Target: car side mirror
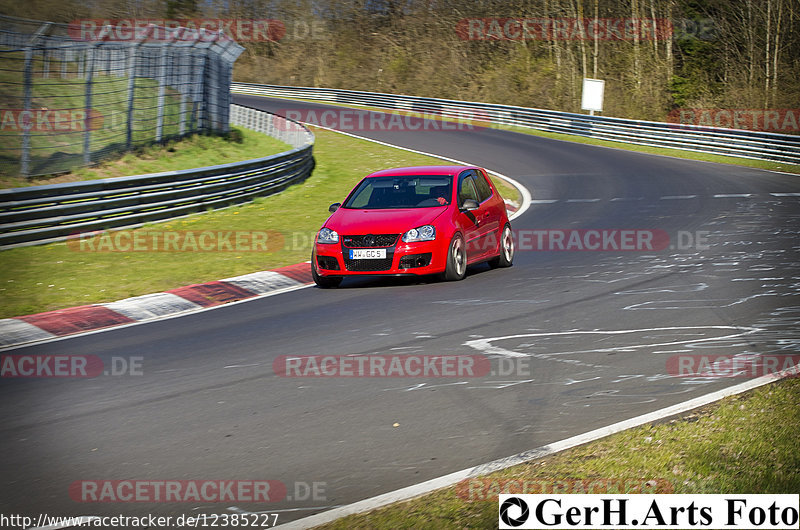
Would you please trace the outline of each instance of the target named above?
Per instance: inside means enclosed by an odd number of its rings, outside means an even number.
[[[333,213],[334,212],[341,206],[341,203],[334,203],[329,206],[329,212]]]
[[[470,210],[474,210],[479,208],[479,206],[478,202],[472,199],[467,199],[465,200],[464,200],[461,206],[461,210],[469,211]]]

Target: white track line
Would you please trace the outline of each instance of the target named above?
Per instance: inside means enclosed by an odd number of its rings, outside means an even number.
[[[723,398],[748,391],[797,373],[800,368],[800,363],[779,373],[767,375],[681,403],[623,421],[511,456],[449,474],[417,484],[284,524],[278,527],[285,529],[305,529],[328,523],[345,516],[370,511],[394,503],[412,499],[439,489],[452,486],[463,480],[483,475],[542,458],[641,425],[657,421],[707,405]]]

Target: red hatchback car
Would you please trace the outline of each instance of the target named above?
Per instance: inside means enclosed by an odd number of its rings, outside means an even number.
[[[421,275],[440,274],[445,280],[459,280],[465,277],[467,265],[485,261],[494,267],[510,267],[514,256],[514,243],[504,201],[482,168],[471,166],[424,166],[382,170],[367,176],[351,191],[343,203],[335,203],[328,208],[332,213],[317,234],[312,254],[312,272],[315,283],[322,288],[337,287],[345,276],[382,275]]]

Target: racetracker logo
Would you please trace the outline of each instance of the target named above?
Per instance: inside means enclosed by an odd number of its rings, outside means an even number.
[[[224,32],[223,41],[232,39],[238,42],[273,42],[281,40],[286,34],[285,25],[280,20],[270,19],[79,19],[70,23],[68,29],[70,37],[77,41],[136,41],[144,39],[148,41],[212,41],[220,39],[218,31]]]
[[[208,252],[274,252],[285,247],[284,235],[274,230],[250,231],[225,231],[203,230],[173,231],[119,230],[117,231],[88,232],[70,235],[66,242],[68,248],[74,252],[104,253],[109,252],[187,252],[191,253]]]
[[[377,377],[398,378],[417,377],[434,378],[439,377],[448,378],[479,377],[489,375],[492,370],[490,359],[482,355],[324,355],[290,356],[283,355],[275,359],[273,366],[274,373],[281,377],[317,377],[372,378]]]
[[[108,502],[140,502],[163,503],[203,502],[211,503],[228,502],[277,502],[285,499],[287,490],[285,484],[276,480],[80,480],[72,483],[69,487],[69,494],[72,501],[85,503]]]
[[[670,244],[670,238],[667,232],[657,229],[552,229],[530,230],[523,229],[513,231],[516,248],[523,251],[657,251],[669,248]]]
[[[667,373],[674,377],[713,378],[735,378],[739,377],[752,378],[767,376],[773,376],[777,378],[800,376],[800,355],[771,355],[742,354],[738,355],[675,355],[668,358],[666,363]]]
[[[422,130],[433,131],[440,130],[444,131],[469,130],[487,126],[488,116],[484,113],[459,110],[446,117],[439,112],[405,113],[393,112],[389,113],[352,109],[321,110],[317,109],[286,109],[275,112],[293,121],[276,120],[275,125],[278,130],[301,131],[302,127],[293,122],[299,122],[309,125],[349,132],[366,131],[418,131]]]
[[[543,40],[547,41],[562,40],[593,40],[616,41],[651,40],[664,40],[673,35],[673,25],[669,19],[657,18],[472,18],[460,20],[456,26],[456,32],[461,40],[500,41]]]
[[[800,109],[711,109],[694,108],[690,109],[676,109],[670,112],[667,118],[667,122],[680,128],[681,126],[727,128],[788,134],[800,132]]]
[[[51,132],[58,133],[91,131],[103,128],[104,116],[99,112],[93,109],[53,109],[41,108],[28,110],[20,109],[0,109],[0,131],[28,131],[46,133]]]

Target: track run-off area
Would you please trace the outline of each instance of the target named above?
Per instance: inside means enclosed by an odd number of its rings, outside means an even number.
[[[565,142],[489,128],[430,126],[411,129],[374,127],[347,132],[387,143],[468,162],[510,176],[532,192],[531,206],[513,221],[518,247],[513,267],[504,270],[475,265],[462,282],[388,278],[347,279],[339,289],[304,288],[179,317],[27,346],[4,352],[16,355],[92,355],[110,363],[113,358],[141,358],[142,377],[8,379],[0,384],[0,449],[3,455],[2,503],[4,512],[70,515],[243,513],[277,513],[283,523],[551,443],[702,396],[739,383],[746,379],[677,373],[687,360],[719,357],[782,359],[800,351],[800,178],[792,175]],[[471,377],[282,377],[275,372],[275,359],[306,355],[486,355],[492,371]],[[242,495],[232,502],[92,502],[74,495],[88,481],[270,480],[282,483],[287,492],[271,502],[250,502]],[[304,102],[234,95],[233,102],[277,113],[342,108]]]

